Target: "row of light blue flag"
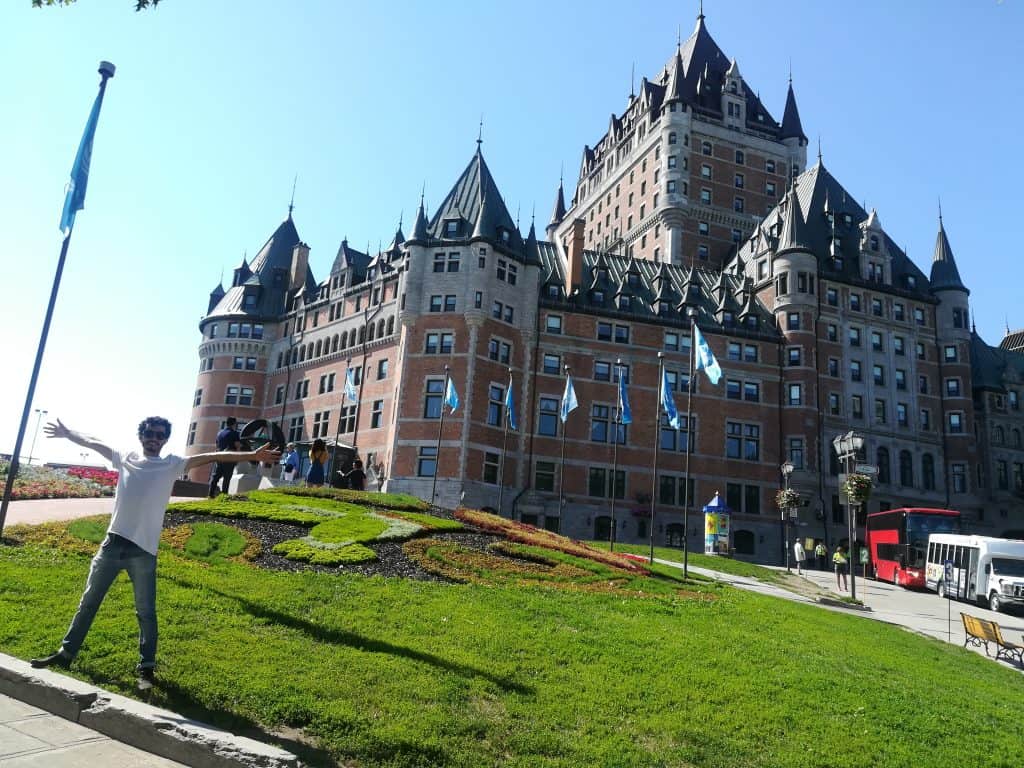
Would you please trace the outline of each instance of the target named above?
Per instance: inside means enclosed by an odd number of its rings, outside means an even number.
[[[696,370],[703,370],[712,384],[716,386],[723,372],[705,339],[694,324],[694,365]],[[681,422],[668,379],[668,372],[663,372],[660,390],[661,405],[671,426],[675,429],[681,428]],[[569,414],[579,406],[571,374],[567,374],[564,390],[560,405],[560,418],[563,424],[567,421]],[[618,375],[618,406],[622,424],[629,424],[633,421],[625,376]],[[449,407],[452,415],[460,405],[460,399],[454,380],[447,375],[443,404]],[[504,401],[509,427],[514,430],[518,430],[515,412],[511,373]],[[352,401],[358,401],[358,394],[354,383],[353,368],[347,368],[345,383],[345,396]]]

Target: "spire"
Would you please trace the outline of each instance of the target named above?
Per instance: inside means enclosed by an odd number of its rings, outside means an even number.
[[[541,262],[539,252],[539,247],[537,239],[534,221],[531,218],[531,224],[525,247],[526,259],[527,264],[539,265]]]
[[[425,243],[428,238],[428,226],[425,211],[424,196],[421,191],[421,200],[418,209],[411,240]]]
[[[807,244],[803,242],[804,221],[799,209],[796,191],[797,183],[794,179],[794,183],[787,196],[786,205],[782,228],[779,237],[777,253],[787,250],[802,250],[807,248]]]
[[[940,216],[939,224],[930,276],[930,289],[933,293],[942,290],[958,290],[969,294],[961,280],[947,236]]]
[[[798,111],[794,92],[791,79],[790,78],[782,123],[779,136],[780,139],[795,138],[800,139],[803,143],[807,143],[807,138],[803,131]]]
[[[294,206],[294,202],[295,194],[297,183],[297,174],[296,172],[293,182],[293,188],[291,197],[290,202],[288,208],[288,218],[291,219]]]
[[[684,97],[685,74],[683,60],[680,52],[677,51],[672,64],[665,103],[682,100]]]
[[[549,227],[554,227],[561,223],[565,216],[566,210],[564,195],[563,180],[560,175],[560,180],[557,192],[556,199],[551,219],[549,223]]]

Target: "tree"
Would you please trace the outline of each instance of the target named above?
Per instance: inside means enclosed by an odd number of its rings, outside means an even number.
[[[32,0],[32,6],[36,8],[47,6],[68,6],[77,0]],[[135,0],[135,8],[136,12],[143,10],[150,7],[156,7],[161,0]]]

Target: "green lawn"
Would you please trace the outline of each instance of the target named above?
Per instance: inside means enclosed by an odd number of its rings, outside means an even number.
[[[779,582],[785,578],[779,571],[732,558],[690,552],[687,559],[688,565],[713,570],[732,575],[749,577],[768,582]],[[654,558],[682,563],[684,554],[681,549],[661,547],[655,547]],[[650,545],[641,545],[616,543],[614,551],[636,554],[646,557],[650,554]],[[610,548],[606,541],[590,541],[589,545],[606,551]]]
[[[964,650],[872,621],[708,584],[661,581],[643,597],[541,586],[436,583],[307,572],[269,572],[235,561],[205,564],[165,546],[160,555],[158,684],[152,702],[226,726],[300,729],[312,745],[304,756],[312,765],[397,766],[616,766],[765,766],[1017,766],[1021,754],[1018,730],[1024,703],[1024,676]],[[73,612],[87,573],[89,556],[36,544],[0,548],[0,650],[25,658],[55,649]],[[121,577],[104,605],[71,673],[132,696],[136,629],[129,582]],[[587,565],[588,579],[604,571]],[[560,553],[550,560],[575,564]]]

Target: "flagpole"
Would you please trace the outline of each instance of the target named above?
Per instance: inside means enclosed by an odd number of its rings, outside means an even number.
[[[337,425],[334,449],[332,453],[328,476],[328,486],[333,488],[333,474],[342,428],[347,391],[347,377],[351,362],[351,357],[349,357],[346,362],[345,378],[342,383],[342,395]]]
[[[499,488],[497,512],[500,517],[502,514],[502,506],[504,483],[504,474],[507,446],[507,437],[509,424],[511,417],[511,410],[506,406],[505,411],[501,460],[499,471]],[[512,369],[509,367],[509,390],[512,386]],[[508,399],[508,395],[506,392],[506,403]]]
[[[73,229],[73,213],[71,223],[63,240],[54,279],[34,362],[15,445],[0,506],[0,539],[1,541],[8,508],[19,467],[21,451],[47,340]],[[114,66],[107,62],[101,62],[99,70],[101,77],[98,100],[101,105],[108,79],[114,75]]]
[[[565,521],[562,520],[564,509],[564,480],[565,458],[565,449],[567,425],[567,417],[562,423],[562,431],[560,461],[559,494],[559,512],[560,524],[564,525]],[[565,364],[564,369],[567,379],[571,372],[571,367]]]
[[[617,537],[616,504],[617,450],[619,430],[619,424],[621,417],[621,403],[617,403],[613,410],[613,432],[612,436],[613,446],[613,463],[611,481],[611,532],[609,538],[610,551],[614,551],[614,544]],[[615,366],[616,378],[621,378],[621,359],[617,359]],[[621,388],[622,384],[621,379],[617,386]]]
[[[662,405],[661,400],[661,390],[664,380],[664,352],[658,351],[659,368],[658,383],[656,389],[656,397],[653,462],[652,467],[652,485],[650,505],[650,555],[649,562],[653,564],[654,556],[654,546],[655,536],[654,532],[656,507],[657,471],[660,442],[660,426]]]
[[[445,376],[444,391],[440,407],[440,417],[435,452],[435,468],[433,477],[431,497],[431,504],[433,507],[435,501],[437,477],[440,466],[440,448],[444,419],[445,399],[447,395],[449,379],[449,366],[445,364],[444,371]]]
[[[690,479],[690,458],[692,447],[691,413],[694,371],[694,346],[696,309],[691,307],[688,311],[691,323],[690,346],[689,353],[688,368],[686,426],[687,432],[686,454],[684,468],[684,530],[683,534],[684,546],[684,565],[683,574],[685,580],[688,576],[688,567],[689,511],[690,499],[689,495]]]

